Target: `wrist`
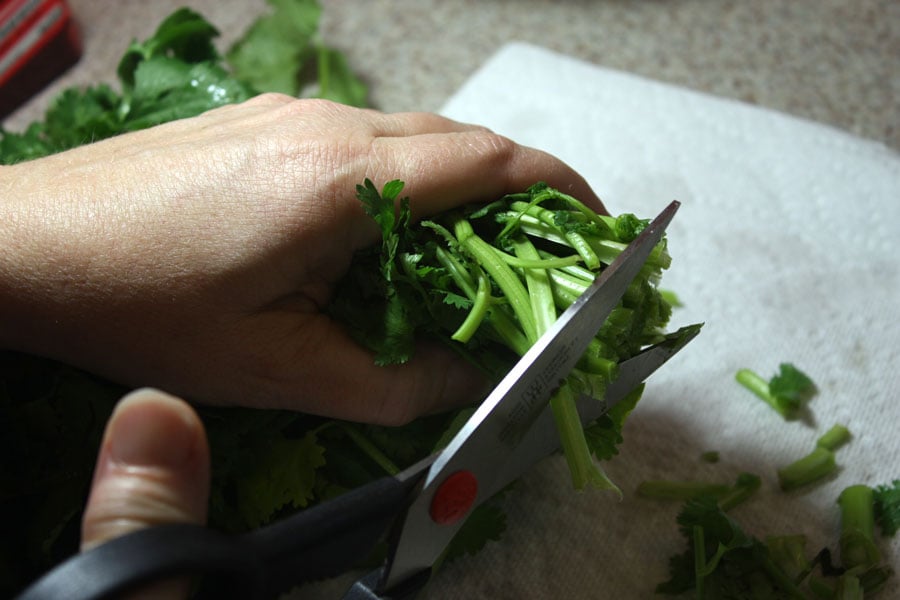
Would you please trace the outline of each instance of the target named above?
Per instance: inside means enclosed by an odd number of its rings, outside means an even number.
[[[60,322],[60,313],[55,310],[66,302],[67,280],[70,257],[64,235],[72,225],[73,215],[63,215],[58,198],[56,180],[62,174],[53,172],[40,160],[0,167],[0,241],[2,248],[0,255],[0,349],[44,354],[51,349],[45,343],[52,335],[52,328]]]
[[[22,201],[23,191],[20,166],[0,166],[0,241],[2,248],[0,255],[0,350],[22,350],[22,340],[26,339],[30,318],[26,280],[30,277],[30,270],[26,266],[31,252],[28,248],[28,231],[31,227],[24,222],[27,218],[26,207]]]

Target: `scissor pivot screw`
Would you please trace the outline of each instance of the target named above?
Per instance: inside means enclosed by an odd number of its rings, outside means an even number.
[[[457,522],[467,514],[476,500],[478,489],[478,482],[474,474],[467,470],[460,470],[449,475],[438,487],[432,499],[429,512],[433,521],[438,524],[452,524]]]

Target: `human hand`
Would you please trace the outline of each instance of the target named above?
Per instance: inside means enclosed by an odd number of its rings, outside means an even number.
[[[210,485],[210,467],[209,448],[202,423],[190,406],[181,400],[151,389],[142,389],[128,395],[119,402],[108,422],[98,456],[89,498],[83,515],[81,550],[85,551],[110,540],[150,526],[174,523],[205,524]],[[163,581],[128,598],[135,600],[143,598],[184,598],[188,596],[189,581]]]
[[[354,186],[368,177],[379,185],[393,178],[404,180],[416,219],[468,202],[492,199],[540,180],[600,206],[583,179],[558,160],[482,129],[426,114],[384,114],[325,102],[265,94],[248,102],[0,170],[0,232],[8,242],[0,262],[0,343],[5,347],[53,357],[129,385],[158,387],[200,402],[295,409],[328,416],[398,425],[419,415],[477,398],[483,384],[471,369],[438,348],[422,347],[406,366],[378,367],[322,310],[356,250],[378,241],[378,229],[355,199]]]

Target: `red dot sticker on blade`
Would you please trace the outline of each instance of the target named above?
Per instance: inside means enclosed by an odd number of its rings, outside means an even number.
[[[430,507],[430,516],[435,523],[442,524],[451,524],[455,523],[464,517],[472,507],[477,496],[478,483],[476,478],[472,472],[465,470],[461,470],[450,475],[442,482],[435,492]]]

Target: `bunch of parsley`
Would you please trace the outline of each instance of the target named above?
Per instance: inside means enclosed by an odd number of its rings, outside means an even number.
[[[490,203],[453,210],[415,225],[410,224],[409,198],[399,198],[404,183],[390,180],[380,192],[370,180],[357,187],[358,198],[382,229],[383,244],[357,255],[331,306],[331,313],[348,327],[358,341],[375,352],[380,364],[404,363],[412,353],[416,339],[426,334],[446,343],[498,381],[521,357],[648,223],[630,214],[613,217],[597,214],[578,200],[542,183]],[[663,338],[672,307],[655,285],[671,262],[664,238],[652,251],[646,263],[576,366],[549,401],[575,488],[617,489],[593,459],[610,459],[620,438],[620,425],[639,397],[639,393],[616,407],[604,420],[584,430],[574,402],[583,393],[601,400],[607,385],[617,376],[618,363]]]

